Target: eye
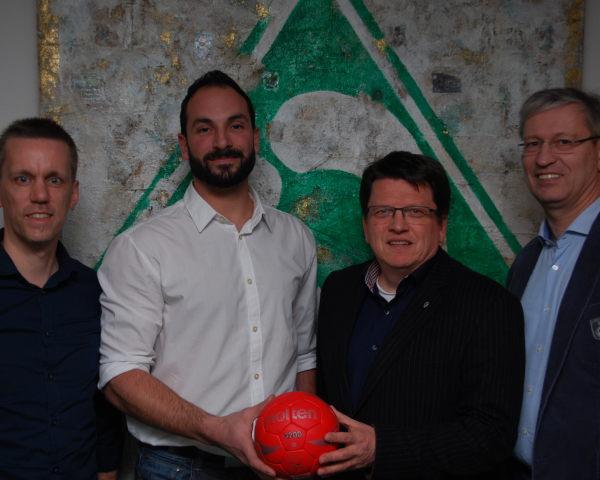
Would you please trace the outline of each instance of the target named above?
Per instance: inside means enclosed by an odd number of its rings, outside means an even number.
[[[48,183],[52,185],[61,185],[65,182],[62,179],[62,178],[55,176],[48,178]]]
[[[376,218],[386,218],[390,216],[393,212],[395,210],[391,207],[385,206],[378,206],[372,208],[372,215]]]
[[[29,177],[25,175],[19,175],[15,177],[14,180],[17,184],[27,184],[29,181]]]
[[[245,126],[241,123],[235,123],[231,125],[231,128],[235,130],[243,130]]]
[[[537,149],[541,146],[542,142],[539,140],[535,139],[533,140],[529,140],[525,141],[522,145],[525,150],[533,150]]]
[[[420,207],[406,207],[403,209],[405,214],[406,215],[412,218],[421,218],[425,217],[428,213],[428,210],[424,208]]]
[[[210,130],[211,129],[207,126],[199,126],[195,128],[195,132],[199,134],[205,134],[209,132]]]

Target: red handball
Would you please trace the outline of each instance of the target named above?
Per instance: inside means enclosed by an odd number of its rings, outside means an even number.
[[[290,392],[278,396],[266,405],[256,420],[254,432],[254,442],[257,453],[261,460],[275,470],[278,477],[296,479],[314,476],[319,466],[318,459],[321,454],[337,449],[335,444],[328,443],[323,439],[326,433],[339,430],[339,424],[331,407],[315,395],[303,392]]]

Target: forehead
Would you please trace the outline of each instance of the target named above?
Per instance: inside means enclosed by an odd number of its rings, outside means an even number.
[[[243,115],[249,119],[250,115],[246,100],[232,88],[227,86],[208,86],[199,89],[191,98],[187,107],[188,121],[198,118],[204,118],[213,120],[217,120],[223,118],[228,118],[234,115]]]
[[[403,206],[411,204],[415,205],[434,206],[432,189],[427,185],[419,185],[418,188],[404,180],[400,179],[385,178],[373,181],[369,202],[372,205],[382,205]]]
[[[582,133],[589,133],[589,129],[587,123],[587,118],[584,107],[576,103],[572,103],[553,108],[534,114],[525,121],[523,132],[524,136],[547,135],[566,133],[571,133],[575,134]]]
[[[2,170],[10,169],[11,171],[24,170],[39,170],[39,168],[61,172],[70,172],[70,151],[68,145],[61,140],[41,138],[16,138],[14,137],[7,140],[5,146],[5,152]]]

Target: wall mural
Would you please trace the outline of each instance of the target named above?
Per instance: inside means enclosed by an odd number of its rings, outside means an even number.
[[[579,83],[583,2],[530,1],[450,2],[331,0],[307,0],[262,2],[226,1],[220,9],[211,2],[94,1],[73,12],[74,1],[44,0],[39,5],[42,108],[71,130],[82,152],[82,203],[64,235],[69,248],[87,263],[99,265],[110,238],[158,210],[179,200],[190,181],[189,167],[181,160],[176,144],[178,109],[188,84],[205,71],[218,67],[238,78],[255,103],[261,137],[260,160],[251,180],[266,201],[301,218],[314,232],[318,245],[320,284],[330,271],[367,259],[371,255],[363,240],[358,199],[359,176],[366,164],[394,149],[418,151],[440,160],[451,178],[453,198],[446,245],[451,256],[501,282],[520,245],[536,232],[539,215],[520,178],[516,128],[518,106],[527,95],[542,87]]]

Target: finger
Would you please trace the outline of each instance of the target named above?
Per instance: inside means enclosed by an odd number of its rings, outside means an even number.
[[[356,448],[342,448],[340,449],[322,454],[319,458],[319,463],[324,465],[327,464],[337,463],[349,460],[356,456]]]
[[[322,477],[331,475],[347,470],[352,469],[353,465],[351,462],[344,462],[342,463],[338,463],[321,467],[317,471],[317,476]]]
[[[331,406],[331,407],[339,422],[344,425],[349,426],[354,423],[356,423],[353,419],[344,414],[340,412],[332,405]]]
[[[324,440],[329,443],[338,443],[347,444],[353,442],[353,434],[348,432],[329,432],[324,435]]]

